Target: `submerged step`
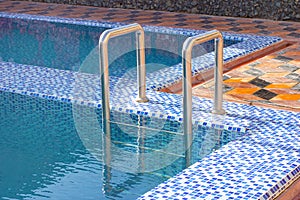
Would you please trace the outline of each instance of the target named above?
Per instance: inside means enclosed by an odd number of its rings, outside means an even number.
[[[99,76],[92,74],[76,72],[65,70],[61,70],[35,66],[16,64],[17,63],[0,62],[0,72],[0,90],[47,99],[60,101],[80,105],[84,105],[101,109],[101,93],[100,80]],[[152,118],[167,119],[182,122],[182,95],[170,94],[147,90],[147,95],[151,98],[149,102],[140,104],[135,101],[137,95],[136,90],[136,83],[133,79],[114,77],[110,77],[111,110],[122,112],[148,116]],[[248,125],[248,121],[237,117],[225,116],[221,118],[210,113],[212,103],[210,100],[193,97],[193,120],[196,125],[236,131],[241,132],[245,132]]]

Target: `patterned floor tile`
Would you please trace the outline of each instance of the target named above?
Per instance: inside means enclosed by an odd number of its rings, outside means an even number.
[[[252,68],[246,71],[245,72],[251,75],[256,76],[260,76],[264,74],[261,70]]]
[[[272,92],[268,90],[262,89],[259,90],[252,94],[266,100],[269,100],[277,96],[277,94]]]
[[[287,71],[293,72],[298,70],[299,68],[299,67],[292,65],[282,65],[277,68],[283,69]]]
[[[263,88],[271,84],[271,83],[257,77],[257,78],[254,79],[249,82],[250,83],[261,88]]]
[[[269,85],[266,86],[265,88],[271,89],[269,88],[278,89],[287,88],[285,89],[292,88],[298,83],[296,82],[292,83],[273,83]]]
[[[291,73],[285,76],[285,78],[288,78],[294,80],[298,82],[300,82],[300,75],[296,73]]]
[[[242,94],[240,95],[248,94],[252,94],[259,90],[259,88],[256,87],[252,88],[236,88],[226,93],[229,94]]]
[[[278,95],[271,100],[279,100],[294,101],[299,101],[300,99],[300,94],[280,94]]]

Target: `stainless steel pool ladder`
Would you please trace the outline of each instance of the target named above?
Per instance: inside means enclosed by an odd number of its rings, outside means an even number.
[[[213,30],[203,34],[197,35],[186,39],[183,45],[182,54],[183,76],[183,114],[184,134],[185,134],[187,154],[190,154],[189,150],[188,150],[192,142],[192,50],[193,46],[212,40],[215,40],[215,56],[216,68],[214,71],[214,80],[215,84],[214,99],[214,105],[212,113],[221,115],[226,113],[225,112],[222,107],[223,96],[222,92],[223,86],[223,81],[222,77],[223,73],[223,37],[221,33],[217,30]],[[186,158],[190,158],[190,155],[186,155]]]
[[[145,57],[144,30],[139,24],[135,23],[133,24],[127,25],[116,28],[105,30],[101,35],[99,39],[99,59],[101,79],[102,95],[102,116],[104,120],[108,122],[110,121],[109,90],[109,73],[108,50],[108,42],[111,38],[131,33],[136,32],[136,40],[137,62],[137,72],[138,92],[138,96],[136,101],[140,103],[149,101],[146,95],[146,78],[145,61]],[[104,122],[104,127],[102,128],[106,131],[107,128]]]

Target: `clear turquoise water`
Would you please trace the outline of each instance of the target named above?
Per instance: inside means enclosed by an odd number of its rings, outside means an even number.
[[[136,171],[124,170],[124,164],[131,169],[131,163],[118,152],[131,153],[141,155],[140,165],[143,161],[143,154],[161,150],[177,138],[179,142],[183,141],[182,136],[167,131],[172,127],[173,131],[179,130],[179,124],[175,122],[165,121],[158,131],[147,132],[148,137],[142,137],[136,133],[137,128],[126,129],[122,126],[112,125],[112,143],[116,149],[108,153],[116,164],[109,164],[104,160],[108,155],[103,148],[103,143],[95,143],[93,147],[97,147],[98,151],[93,151],[91,146],[87,144],[87,139],[91,142],[101,139],[102,135],[93,135],[93,130],[101,129],[101,111],[92,108],[78,107],[74,110],[76,106],[55,101],[46,100],[10,93],[0,92],[0,198],[5,199],[108,199],[134,199],[176,174],[186,167],[183,154],[174,155],[184,144],[175,146],[173,154],[161,153],[166,158],[172,158],[171,162],[153,171]],[[205,128],[199,128],[195,133],[193,147],[193,163],[207,154],[239,136],[235,133],[224,131],[219,137],[214,139],[204,154],[200,155],[205,143],[204,139],[215,131]],[[97,126],[91,126],[88,118],[93,113],[97,118]],[[161,165],[158,156],[152,163],[154,167]],[[126,117],[136,123],[137,116],[131,115]],[[151,122],[150,118],[145,121]]]
[[[98,55],[95,55],[98,51],[97,47],[100,34],[107,28],[99,27],[92,27],[80,25],[68,24],[63,24],[50,22],[21,19],[0,18],[0,60],[14,62],[21,64],[25,64],[77,71],[87,71],[93,73],[98,73]],[[187,37],[182,35],[175,35],[150,32],[146,32],[145,40],[146,46],[146,55],[147,71],[152,72],[164,68],[172,66],[181,62],[181,58],[182,44]],[[136,68],[135,37],[133,33],[128,35],[111,39],[109,43],[109,49],[110,71],[116,76],[121,76],[114,71],[122,74],[132,68]],[[198,49],[194,51],[194,56],[198,56],[213,50],[213,40],[197,47]],[[234,44],[240,41],[224,40],[224,47]],[[87,60],[91,69],[81,69],[83,64],[86,64]]]

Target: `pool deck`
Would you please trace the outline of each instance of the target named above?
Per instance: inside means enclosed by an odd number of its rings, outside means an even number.
[[[76,6],[15,1],[0,1],[0,11],[18,13],[88,19],[131,23],[136,22],[142,24],[208,30],[216,29],[221,31],[274,36],[279,36],[289,43],[289,47],[274,52],[251,62],[246,63],[239,67],[226,73],[226,78],[223,83],[226,85],[225,100],[237,102],[248,105],[259,106],[253,109],[253,114],[251,127],[252,131],[248,138],[234,142],[214,153],[210,157],[218,161],[222,160],[223,164],[211,162],[211,160],[206,159],[192,166],[179,175],[146,194],[142,199],[174,198],[192,198],[209,199],[216,198],[223,199],[227,197],[235,199],[271,199],[275,197],[289,185],[297,179],[300,169],[299,148],[300,119],[299,115],[300,107],[300,22],[277,22],[269,20],[223,17],[154,11],[130,10],[99,8],[84,6]],[[213,82],[209,81],[194,87],[193,92],[194,96],[208,97],[212,95]],[[255,161],[254,170],[244,167],[245,163],[241,162],[241,157],[250,163]],[[269,110],[261,107],[269,107],[281,110],[294,111],[287,114],[284,120],[284,112]],[[286,157],[290,157],[290,163],[283,164],[278,161]],[[273,115],[278,115],[281,112],[282,118],[271,118],[271,120],[264,120]],[[233,166],[240,169],[239,175],[229,169]],[[290,179],[281,177],[282,173],[287,173],[294,177]],[[268,171],[268,167],[273,164],[278,171]],[[238,146],[242,143],[246,144],[243,154],[239,154],[243,150]],[[276,182],[268,181],[269,176],[275,177]],[[209,180],[200,187],[199,185],[203,179]],[[284,185],[282,189],[277,189],[278,185]],[[248,185],[247,192],[242,189]],[[251,173],[258,175],[252,178]],[[256,171],[263,173],[265,175],[260,175]],[[188,189],[184,185],[190,185]]]

